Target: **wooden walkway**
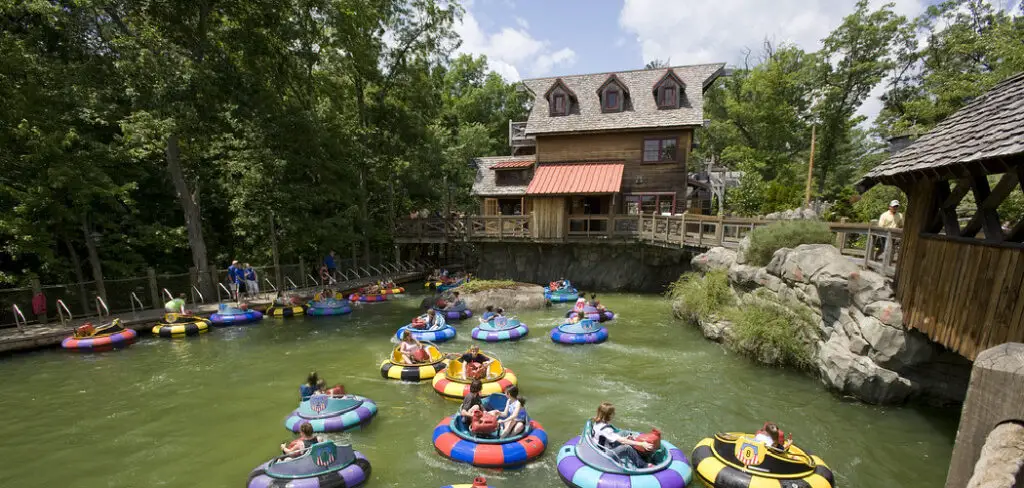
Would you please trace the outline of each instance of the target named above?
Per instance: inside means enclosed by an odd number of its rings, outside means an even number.
[[[396,242],[422,244],[460,242],[505,242],[630,244],[638,242],[657,247],[702,251],[714,247],[736,248],[741,240],[753,229],[774,222],[769,220],[721,217],[689,214],[667,216],[646,214],[637,216],[583,215],[567,215],[568,229],[560,238],[540,238],[530,229],[536,229],[532,216],[473,216],[449,219],[408,219],[397,223]],[[871,224],[851,223],[828,223],[835,239],[834,244],[845,255],[860,262],[863,266],[889,276],[894,276],[903,232],[898,229],[883,229]]]

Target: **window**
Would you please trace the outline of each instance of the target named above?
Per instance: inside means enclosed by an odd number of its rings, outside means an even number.
[[[661,89],[661,99],[658,105],[663,108],[673,108],[677,107],[676,90],[676,86],[667,86]]]
[[[495,172],[495,183],[500,186],[503,185],[518,185],[527,184],[530,179],[529,170],[506,170],[502,169]]]
[[[616,90],[608,90],[605,94],[605,110],[614,110],[618,108],[619,104],[619,92]]]
[[[644,141],[643,153],[643,157],[642,161],[650,163],[655,162],[672,162],[677,161],[677,147],[678,143],[676,138],[665,138],[663,139],[648,139]]]
[[[674,213],[675,207],[675,193],[657,194],[634,194],[625,196],[625,210],[627,215],[638,215],[641,211],[645,214],[650,214],[657,213],[661,215],[670,215]]]
[[[559,115],[564,115],[566,111],[565,108],[565,94],[555,94],[553,97],[553,103],[552,114]]]

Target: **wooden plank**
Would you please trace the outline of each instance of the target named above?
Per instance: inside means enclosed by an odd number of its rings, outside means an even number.
[[[993,293],[988,297],[988,302],[985,307],[981,309],[983,315],[982,324],[982,329],[978,337],[979,350],[985,349],[998,333],[998,325],[995,321],[996,313],[1004,292],[1006,283],[1012,279],[1011,255],[1016,253],[1012,253],[1001,250],[994,250],[996,261],[992,285]]]
[[[961,309],[957,326],[960,332],[957,345],[966,357],[973,360],[978,351],[978,345],[979,331],[981,326],[978,312],[980,308],[986,306],[988,300],[992,294],[992,282],[994,271],[994,264],[993,260],[998,254],[992,249],[979,246],[970,246],[977,250],[978,255],[976,259],[967,261],[975,273],[968,282],[973,284],[970,289],[966,299],[961,301]]]
[[[994,314],[992,320],[993,330],[986,344],[991,345],[997,345],[1008,341],[1012,327],[1012,315],[1015,305],[1022,300],[1024,277],[1024,258],[1020,252],[1003,252],[1010,257],[1006,266],[1007,272],[999,290],[999,294],[993,304]]]
[[[925,221],[926,222],[924,231],[931,233],[937,233],[944,228],[950,226],[946,221],[946,215],[943,211],[943,202],[949,198],[950,194],[949,183],[946,181],[940,181],[935,183],[933,197],[928,205],[928,216]],[[955,211],[953,217],[955,223]]]

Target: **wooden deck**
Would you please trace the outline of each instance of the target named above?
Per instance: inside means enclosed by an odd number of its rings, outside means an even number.
[[[398,222],[396,240],[400,243],[503,242],[632,244],[638,242],[653,246],[701,251],[714,247],[736,248],[741,240],[753,229],[773,222],[757,219],[731,218],[688,214],[668,216],[646,214],[641,216],[581,215],[566,215],[568,228],[561,238],[538,238],[531,229],[535,229],[532,216],[472,216],[454,219],[409,219]],[[845,255],[860,262],[865,267],[892,277],[895,273],[903,231],[897,229],[883,229],[870,224],[852,223],[828,223],[835,237],[835,245]]]

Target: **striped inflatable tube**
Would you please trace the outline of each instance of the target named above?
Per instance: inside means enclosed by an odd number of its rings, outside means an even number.
[[[576,436],[563,445],[558,454],[556,463],[559,476],[568,487],[580,488],[685,488],[692,479],[692,470],[684,453],[663,439],[660,444],[669,450],[672,461],[665,469],[653,473],[632,475],[603,472],[583,462],[576,454],[577,445],[582,442],[580,437]]]
[[[327,302],[310,302],[307,307],[306,314],[310,316],[331,316],[348,314],[352,312],[352,309],[348,302],[342,301],[329,301]]]
[[[381,365],[381,374],[384,378],[415,382],[430,379],[447,368],[448,361],[435,345],[427,343],[424,347],[430,358],[429,363],[417,364],[402,363],[403,359],[399,346],[393,349],[389,358],[383,361]]]
[[[609,321],[615,319],[615,314],[609,310],[599,310],[588,305],[583,310],[585,319],[601,322]],[[571,310],[566,313],[566,318],[571,317],[576,311]]]
[[[301,305],[287,306],[289,305],[273,305],[265,311],[265,316],[272,317],[290,317],[303,315],[306,311],[305,307]]]
[[[405,330],[409,330],[415,339],[422,342],[436,342],[434,343],[444,342],[453,339],[456,335],[456,329],[449,324],[445,324],[442,328],[435,330],[424,330],[412,328],[411,323],[398,329],[395,336],[398,340],[402,340],[402,335]]]
[[[795,446],[790,446],[787,452],[789,456],[777,456],[759,442],[749,443],[749,454],[756,463],[747,468],[736,458],[736,440],[728,441],[717,436],[702,439],[696,446],[691,456],[693,460],[698,479],[708,487],[719,488],[833,488],[835,484],[834,476],[831,470],[820,457],[806,452]],[[753,440],[755,434],[737,434]]]
[[[93,337],[83,338],[76,338],[73,336],[66,337],[61,343],[62,348],[70,350],[86,352],[98,352],[111,350],[115,348],[122,348],[131,345],[137,336],[136,330],[131,329],[125,329],[115,333]]]
[[[444,317],[448,320],[459,320],[466,319],[472,317],[472,313],[470,309],[456,310],[447,310],[439,309],[435,308],[434,310],[438,313],[444,314]]]
[[[433,430],[433,444],[438,453],[451,460],[487,468],[514,468],[519,467],[541,456],[546,448],[547,442],[547,435],[540,423],[530,420],[530,433],[517,439],[511,438],[506,442],[485,443],[468,439],[457,434],[450,425],[455,417],[445,417]]]
[[[509,319],[506,326],[502,328],[496,328],[493,320],[475,328],[471,329],[471,336],[475,339],[490,342],[494,342],[516,340],[528,334],[528,328],[526,324],[514,319]]]
[[[171,338],[182,338],[188,336],[194,336],[208,332],[211,323],[205,319],[195,317],[186,322],[178,323],[159,323],[152,328],[152,333],[160,337]]]
[[[473,484],[465,484],[447,485],[440,488],[494,488],[487,485],[487,480],[482,476],[475,478]]]
[[[261,312],[254,310],[249,310],[243,313],[237,313],[225,314],[215,313],[211,315],[209,319],[213,324],[225,326],[242,324],[254,322],[262,320],[263,316]]]
[[[553,292],[549,290],[545,290],[544,295],[547,300],[553,303],[575,302],[579,296],[576,290],[561,290]]]
[[[310,399],[302,402],[299,408],[291,413],[284,423],[286,428],[297,434],[302,424],[307,422],[311,424],[315,432],[336,432],[361,429],[359,428],[370,423],[377,410],[376,403],[367,398],[356,395],[346,395],[340,399],[351,400],[356,400],[357,404],[335,415],[325,416],[316,416],[307,414],[307,407],[315,407],[319,397],[327,397],[327,395],[313,395]],[[329,400],[339,400],[337,397]]]
[[[367,458],[360,451],[352,450],[355,458],[351,463],[339,470],[302,478],[291,476],[275,477],[267,473],[273,460],[262,464],[250,473],[246,488],[276,488],[285,486],[299,488],[351,488],[361,486],[368,480],[371,472],[371,466]]]
[[[393,288],[389,288],[383,289],[381,290],[381,294],[390,295],[398,294],[402,294],[406,292],[404,287],[395,287]]]
[[[578,324],[563,324],[552,330],[550,334],[551,340],[557,343],[568,344],[591,344],[604,342],[609,336],[608,329],[602,326],[600,328],[584,325],[592,322],[588,320],[584,320]]]
[[[435,391],[444,397],[451,399],[460,400],[464,398],[469,392],[470,382],[466,380],[450,378],[447,370],[445,375],[438,374],[433,378],[432,385]],[[500,378],[487,380],[482,380],[482,385],[481,396],[486,396],[495,393],[503,393],[511,386],[517,384],[517,377],[511,369],[504,368],[504,373]]]
[[[377,294],[367,295],[358,293],[354,293],[349,295],[348,299],[353,302],[357,301],[370,303],[386,301],[388,296],[385,294]]]

